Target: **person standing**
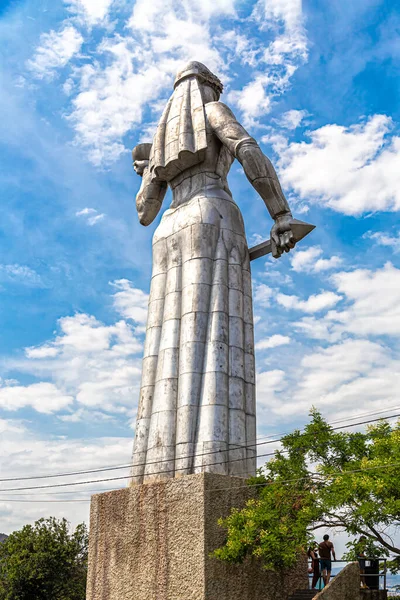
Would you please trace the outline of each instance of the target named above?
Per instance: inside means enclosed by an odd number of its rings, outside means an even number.
[[[307,553],[308,557],[311,559],[311,566],[309,572],[313,574],[312,583],[311,585],[312,589],[315,589],[320,578],[320,567],[318,555],[316,547],[310,547]]]
[[[332,556],[335,561],[336,557],[333,543],[329,541],[329,535],[325,534],[323,537],[323,541],[318,545],[320,560],[320,566],[323,579],[325,587],[329,583],[331,575],[332,565]]]
[[[366,583],[365,573],[366,561],[366,556],[365,551],[367,540],[366,536],[361,536],[356,546],[357,558],[359,563],[360,569],[360,573],[361,587],[365,589],[369,589]]]

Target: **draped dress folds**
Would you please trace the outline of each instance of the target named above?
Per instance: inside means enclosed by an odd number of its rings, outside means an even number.
[[[207,146],[203,160],[168,181],[173,193],[172,206],[165,211],[153,238],[153,264],[140,396],[135,435],[132,472],[132,484],[205,471],[247,477],[255,474],[256,462],[255,370],[251,280],[249,256],[242,216],[230,193],[226,177],[234,158],[234,147],[243,139],[249,139],[246,131],[236,122],[234,141],[231,132],[216,131],[206,119]]]

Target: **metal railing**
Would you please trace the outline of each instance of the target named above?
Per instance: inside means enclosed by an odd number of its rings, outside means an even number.
[[[368,587],[368,580],[363,578],[373,577],[378,578],[378,588],[374,587],[370,589],[380,589],[387,590],[387,558],[374,558],[362,556],[358,558],[358,562],[364,565],[364,572],[360,574],[360,582],[364,582]],[[316,589],[321,590],[323,581],[322,572],[320,568],[320,559],[318,559],[319,569],[319,576]],[[374,562],[378,562],[378,573],[365,572],[365,569],[370,569]],[[347,564],[355,561],[339,560],[332,561],[332,568],[334,568],[337,563],[343,563]],[[309,573],[309,580],[314,578],[314,572]],[[309,567],[313,567],[313,561],[312,559],[308,561]],[[379,578],[383,578],[383,586],[381,589]],[[330,575],[333,579],[338,573]],[[380,563],[384,563],[381,569]]]

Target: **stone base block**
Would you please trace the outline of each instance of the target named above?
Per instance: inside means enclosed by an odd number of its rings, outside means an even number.
[[[224,543],[224,530],[217,525],[218,518],[227,515],[232,507],[241,507],[253,492],[246,486],[242,478],[203,473],[141,485],[93,496],[91,506],[87,600],[286,600],[296,589],[308,587],[306,562],[302,560],[290,574],[278,574],[265,571],[257,561],[249,561],[242,565],[227,565],[209,556],[211,551]]]

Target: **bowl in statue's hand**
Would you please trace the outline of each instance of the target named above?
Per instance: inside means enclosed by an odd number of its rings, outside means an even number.
[[[132,151],[132,157],[134,162],[137,161],[149,160],[151,148],[152,148],[152,144],[150,143],[142,143],[137,145],[136,145]]]

